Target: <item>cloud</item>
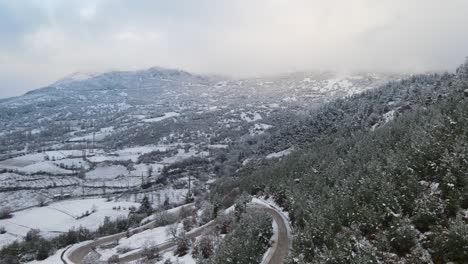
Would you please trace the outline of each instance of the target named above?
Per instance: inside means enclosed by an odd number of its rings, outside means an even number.
[[[347,0],[198,0],[151,1],[97,0],[34,0],[14,1],[0,0],[0,96],[13,95],[50,83],[63,76],[76,71],[103,71],[115,69],[128,70],[157,66],[180,68],[199,73],[218,73],[236,76],[247,76],[295,71],[323,70],[360,71],[417,72],[436,70],[453,70],[468,54],[468,15],[468,0],[444,0]]]

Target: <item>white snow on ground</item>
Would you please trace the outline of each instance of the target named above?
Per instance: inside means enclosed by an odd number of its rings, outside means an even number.
[[[82,151],[80,150],[57,150],[55,151],[46,151],[45,154],[49,156],[51,160],[54,159],[58,160],[59,159],[63,159],[71,156],[76,157],[81,157],[82,155]]]
[[[33,153],[5,160],[0,162],[0,168],[18,169],[41,162],[46,161],[46,157],[49,157],[50,160],[59,160],[64,159],[70,157],[80,157],[82,154],[81,150],[59,150],[57,151],[48,151],[40,153]]]
[[[46,189],[55,185],[57,187],[67,185],[79,184],[82,181],[79,179],[74,177],[62,176],[46,176],[42,175],[34,176],[25,176],[14,173],[2,173],[0,176],[0,187],[9,188],[27,188],[31,187],[42,188],[46,188]],[[16,203],[17,197],[14,197],[14,193],[20,192],[19,189],[18,191],[5,193],[0,192],[0,207],[9,205],[11,206],[10,202]],[[37,190],[29,190],[29,192],[24,194],[28,195],[22,199],[24,200],[35,201],[33,195]],[[49,196],[45,194],[50,191],[50,189],[46,190],[43,190],[43,195]]]
[[[250,112],[244,113],[246,112],[242,112],[240,116],[242,120],[243,120],[247,122],[252,122],[257,121],[262,119],[262,117],[259,113],[255,112],[254,113]]]
[[[130,159],[131,160],[135,162],[138,158],[138,155],[126,156],[112,155],[98,155],[88,158],[90,161],[95,162],[113,161],[128,160]]]
[[[108,127],[104,128],[101,128],[99,132],[92,133],[82,136],[74,137],[68,140],[71,141],[101,141],[106,137],[112,134],[113,131],[114,133],[114,128],[112,127]]]
[[[36,207],[14,213],[12,218],[8,219],[0,220],[0,226],[4,226],[7,232],[22,237],[31,229],[41,229],[41,234],[47,237],[53,237],[59,233],[68,231],[70,228],[82,226],[91,230],[97,229],[98,225],[103,222],[106,215],[114,219],[120,216],[127,216],[129,207],[133,206],[137,207],[141,204],[130,202],[108,202],[103,198],[98,199],[93,199],[71,200],[54,203],[44,207]],[[80,216],[87,211],[91,212],[94,206],[96,212],[86,217],[80,219],[76,219],[77,216]],[[4,237],[0,235],[1,243],[10,243],[14,241],[13,237]],[[111,209],[119,206],[126,209],[116,210]]]
[[[0,248],[6,246],[16,240],[20,238],[16,235],[10,234],[11,233],[6,233],[4,234],[0,234]]]
[[[319,91],[324,92],[335,89],[348,89],[352,87],[353,85],[353,83],[346,79],[331,79],[327,80],[328,83]]]
[[[173,148],[173,146],[167,145],[157,146],[159,145],[144,145],[146,146],[141,146],[126,148],[116,151],[116,153],[123,156],[130,155],[136,155],[136,154],[140,155],[152,152],[157,150],[161,151],[165,151],[171,148]]]
[[[172,214],[178,213],[181,208],[189,206],[189,204],[185,204],[187,205],[184,205],[167,210],[166,211],[167,213]],[[144,223],[155,220],[156,214],[153,214],[145,218],[140,222],[143,223]]]
[[[267,130],[273,127],[274,126],[266,124],[260,123],[256,123],[253,128],[252,126],[249,130],[250,135],[252,135],[253,136],[262,134]]]
[[[206,146],[211,149],[224,149],[228,148],[228,145],[224,144],[213,144]]]
[[[54,86],[58,86],[59,89],[61,85],[68,84],[75,81],[81,81],[89,79],[94,77],[98,75],[100,73],[88,72],[90,73],[82,72],[75,72],[57,81],[52,84]]]
[[[180,114],[176,112],[167,112],[169,113],[165,113],[163,116],[154,118],[144,119],[143,118],[143,122],[159,122],[166,119],[173,117],[177,117],[181,115]]]
[[[79,168],[84,167],[82,168],[87,169],[89,168],[89,164],[81,158],[70,158],[68,159],[63,159],[55,161],[54,160],[54,164],[58,165],[63,164],[64,166],[72,168],[72,167]]]
[[[76,161],[78,166],[78,159],[65,159],[68,153],[64,153],[57,151],[50,151],[50,152],[30,154],[6,160],[0,162],[0,168],[5,168],[17,170],[22,172],[31,174],[33,173],[44,172],[52,174],[69,174],[73,171],[66,170],[58,167],[57,165],[61,163],[66,164],[71,166],[72,162]],[[47,156],[50,160],[45,160]]]
[[[266,159],[281,158],[281,157],[289,155],[294,149],[294,148],[290,147],[292,148],[289,148],[285,150],[279,152],[273,153],[270,154],[266,156]]]
[[[22,168],[19,168],[18,170],[25,173],[33,173],[44,172],[50,174],[70,174],[74,172],[60,168],[53,163],[55,162],[49,161],[42,161],[44,162],[40,162],[26,166]]]
[[[4,173],[0,174],[0,184],[4,182],[4,181],[11,180],[15,180],[22,177],[23,176],[15,173],[11,173],[7,172],[8,173]]]
[[[192,257],[192,253],[191,251],[186,254],[186,255],[182,257],[174,256],[174,252],[172,251],[168,251],[163,254],[162,255],[162,260],[157,262],[159,264],[163,264],[167,259],[171,260],[171,263],[190,264],[195,264],[196,262],[196,260]]]
[[[185,159],[192,157],[204,157],[209,156],[209,152],[204,151],[198,152],[192,148],[187,152],[186,153],[184,149],[178,149],[178,153],[175,155],[171,157],[167,157],[163,159],[162,163],[169,163],[169,164],[184,160]]]
[[[386,123],[394,119],[395,117],[395,110],[392,110],[388,112],[383,115],[384,121]]]
[[[131,236],[128,238],[125,237],[119,240],[119,245],[113,248],[109,249],[97,249],[98,253],[101,254],[100,260],[105,261],[110,257],[117,254],[119,249],[125,249],[130,250],[141,249],[145,247],[154,246],[168,241],[172,238],[167,231],[170,226],[164,226],[151,229],[147,230]],[[182,228],[182,224],[178,224],[178,228]]]
[[[46,259],[41,261],[35,260],[36,261],[27,262],[27,264],[57,264],[62,263],[61,256],[62,252],[66,249],[65,248],[57,250],[53,255],[50,256]]]
[[[161,206],[166,198],[168,199],[170,203],[176,204],[184,201],[188,192],[188,189],[179,189],[167,188],[153,191],[146,193],[133,194],[129,196],[122,197],[128,201],[140,201],[146,196],[149,198],[150,202],[155,209]]]
[[[110,166],[104,166],[98,167],[95,169],[86,173],[86,179],[113,179],[119,176],[125,175],[124,176],[129,174],[127,168],[121,165],[112,165]]]
[[[147,146],[142,146],[126,148],[117,151],[112,153],[108,153],[103,155],[97,155],[89,158],[90,161],[97,162],[109,161],[124,160],[131,160],[135,162],[137,161],[139,156],[157,150],[161,151],[165,151],[175,147],[171,145],[145,145]]]
[[[2,161],[0,161],[0,166],[4,168],[8,168],[17,169],[17,168],[26,166],[31,165],[37,162],[40,162],[45,160],[45,154],[43,153],[33,153],[35,154],[30,154]]]
[[[249,158],[248,158],[246,159],[242,162],[242,165],[245,166],[253,160]]]
[[[152,175],[159,175],[162,170],[164,166],[165,165],[155,163],[153,164],[140,164],[134,165],[135,170],[131,171],[130,172],[131,175],[135,176],[139,176],[143,175],[144,176],[148,176],[148,168],[150,167],[154,168],[153,169]]]
[[[283,99],[282,100],[282,101],[289,102],[295,102],[299,100],[294,96],[290,97],[287,97]]]

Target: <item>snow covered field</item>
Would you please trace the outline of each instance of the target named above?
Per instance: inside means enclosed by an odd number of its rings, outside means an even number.
[[[113,179],[118,177],[119,176],[125,176],[129,174],[127,168],[121,165],[115,165],[111,166],[104,166],[98,167],[95,169],[86,173],[86,179],[91,179],[89,180],[96,179]]]
[[[75,161],[77,166],[79,166],[78,159],[75,157],[79,157],[83,154],[81,150],[62,150],[60,151],[48,151],[40,153],[33,153],[9,159],[0,162],[0,168],[10,169],[15,170],[22,172],[31,174],[36,173],[43,172],[51,174],[69,174],[73,171],[63,169],[58,166],[62,163],[72,166]],[[66,159],[70,157],[73,159]]]
[[[76,228],[81,226],[93,230],[97,229],[98,225],[103,222],[104,218],[108,216],[114,219],[120,216],[127,216],[129,207],[133,206],[137,207],[141,204],[132,202],[116,202],[112,201],[108,202],[103,198],[90,199],[71,200],[54,203],[44,207],[36,207],[14,213],[12,218],[8,219],[0,220],[0,226],[4,226],[9,236],[0,235],[0,245],[10,243],[19,238],[23,238],[30,229],[39,229],[44,237],[52,237],[60,233],[65,232],[74,227]],[[90,212],[94,209],[97,211],[88,216],[80,219],[76,219],[87,211]],[[115,210],[112,208],[120,206],[122,210]]]

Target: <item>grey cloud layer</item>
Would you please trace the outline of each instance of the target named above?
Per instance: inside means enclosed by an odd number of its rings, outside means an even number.
[[[114,69],[137,69],[154,66],[173,67],[204,73],[217,73],[240,76],[309,70],[371,71],[414,72],[433,70],[453,70],[468,53],[468,1],[462,0],[345,0],[176,0],[172,1],[76,0],[32,0],[14,1],[0,0],[0,97],[16,95],[33,88],[44,85],[72,72],[81,71],[102,71]]]

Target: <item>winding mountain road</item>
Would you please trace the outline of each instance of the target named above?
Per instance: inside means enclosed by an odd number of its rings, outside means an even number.
[[[289,222],[279,210],[265,204],[255,203],[251,205],[251,209],[256,209],[263,210],[271,215],[277,226],[275,237],[276,238],[271,248],[266,254],[261,264],[281,264],[288,255],[291,245],[291,234]],[[100,238],[92,241],[82,243],[71,247],[64,251],[61,259],[64,264],[82,264],[85,257],[96,248],[102,245],[108,244],[118,240],[126,236],[126,232]],[[201,235],[206,231],[214,226],[216,222],[212,221],[202,226],[187,233],[188,238],[192,239]],[[137,251],[126,255],[119,259],[119,263],[126,263],[138,260],[143,258],[141,251]],[[176,246],[175,241],[168,241],[155,246],[160,252]],[[150,223],[131,230],[131,234],[135,234],[153,228],[155,222],[150,222]]]
[[[278,227],[276,240],[273,244],[271,250],[269,250],[263,260],[262,264],[282,264],[287,256],[288,256],[292,241],[289,223],[277,209],[270,207],[265,207],[261,209],[264,210],[272,216]]]

